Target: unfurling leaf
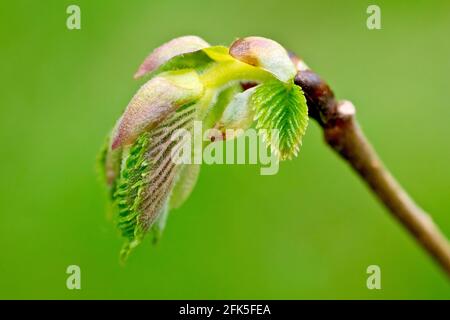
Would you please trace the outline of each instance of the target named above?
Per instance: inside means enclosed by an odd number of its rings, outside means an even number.
[[[192,141],[202,134],[193,129],[194,121],[201,121],[204,130],[213,129],[219,139],[229,138],[227,128],[241,132],[255,124],[257,129],[265,129],[265,140],[281,159],[288,159],[297,154],[307,125],[308,116],[305,98],[301,89],[292,82],[300,63],[290,58],[286,50],[274,40],[257,37],[249,37],[235,41],[230,48],[222,46],[209,46],[203,39],[193,36],[187,36],[175,39],[154,50],[139,68],[136,77],[147,75],[149,79],[136,93],[117,122],[100,156],[102,170],[116,213],[117,226],[126,240],[120,255],[124,260],[149,232],[153,232],[155,241],[159,238],[165,225],[169,211],[180,206],[189,196],[197,180],[201,165],[194,163],[180,163],[171,157],[184,150],[185,140],[183,135],[176,134],[180,129],[191,136]],[[199,145],[205,148],[211,141]]]
[[[180,148],[183,142],[180,138],[175,140],[171,134],[178,129],[191,130],[196,111],[195,105],[185,105],[151,131],[142,133],[125,154],[118,185],[114,197],[119,209],[118,227],[122,231],[122,235],[128,239],[121,253],[122,259],[126,258],[130,250],[140,243],[145,233],[153,226],[157,238],[165,224],[165,215],[169,209],[169,201],[175,181],[180,173],[181,165],[176,164],[171,158],[171,151]]]
[[[203,91],[203,87],[198,78],[197,72],[189,71],[169,72],[152,79],[143,86],[133,98],[119,121],[114,132],[112,142],[112,149],[116,149],[117,147],[132,143],[136,137],[146,129],[149,129],[155,126],[174,112],[181,106],[195,101],[200,98]]]
[[[223,112],[222,116],[219,121],[216,125],[216,128],[220,130],[225,134],[225,130],[230,129],[234,130],[243,129],[238,132],[248,129],[252,125],[254,116],[254,111],[251,105],[251,97],[257,88],[255,87],[247,90],[241,93],[236,94],[229,104]],[[226,136],[227,139],[231,139],[235,136]]]
[[[306,130],[308,122],[308,112],[305,98],[301,88],[291,83],[287,84],[279,81],[274,80],[260,85],[256,88],[254,93],[251,98],[255,113],[256,129],[266,129],[265,141],[271,146],[272,150],[279,154],[282,160],[290,159],[297,154],[301,145],[302,138]],[[278,134],[278,138],[273,136],[274,128]]]
[[[142,213],[141,207],[145,190],[147,186],[150,168],[150,164],[146,158],[146,154],[150,140],[149,133],[143,133],[137,140],[125,153],[124,159],[116,189],[113,195],[113,199],[118,207],[118,213],[117,224],[123,235],[128,240],[127,245],[133,247],[140,243],[144,231],[139,222],[139,218]]]

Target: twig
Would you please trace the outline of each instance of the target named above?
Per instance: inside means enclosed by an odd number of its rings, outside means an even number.
[[[310,117],[315,119],[323,129],[326,143],[349,163],[389,210],[392,215],[404,226],[423,248],[428,252],[450,277],[450,244],[428,214],[419,207],[415,203],[384,166],[360,128],[355,117],[355,109],[352,103],[348,101],[337,102],[328,85],[315,73],[309,69],[298,72],[295,81],[303,90],[307,99]]]

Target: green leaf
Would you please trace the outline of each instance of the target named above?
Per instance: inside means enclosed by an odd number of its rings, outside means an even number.
[[[214,126],[221,118],[224,111],[236,95],[243,91],[240,83],[236,83],[228,87],[227,87],[218,93],[214,103],[211,105],[209,107],[206,114],[203,119],[203,127],[208,129]]]
[[[143,198],[143,194],[148,182],[145,178],[149,175],[150,169],[150,165],[146,158],[146,154],[150,140],[149,133],[145,133],[140,136],[130,148],[125,156],[116,190],[113,197],[118,209],[118,213],[117,224],[122,234],[128,240],[121,254],[122,257],[127,257],[129,249],[140,243],[143,236],[143,231],[139,224],[139,218],[142,214],[141,205]]]
[[[239,130],[237,129],[245,130],[250,128],[253,122],[254,110],[251,105],[251,97],[257,88],[258,87],[253,87],[243,92],[235,94],[233,98],[227,106],[222,114],[221,118],[216,127],[221,130],[225,131],[226,129]]]
[[[208,67],[213,61],[202,49],[198,51],[179,55],[174,57],[162,65],[156,70],[151,75],[156,75],[163,72],[176,70],[189,69],[195,69],[196,71],[200,71]]]
[[[186,69],[193,69],[198,72],[201,73],[208,68],[215,62],[228,60],[233,58],[228,54],[228,48],[221,46],[213,46],[200,50],[175,56],[163,64],[157,69],[152,73],[152,77],[163,72],[170,71]]]
[[[251,98],[251,102],[255,112],[256,129],[267,129],[264,137],[266,142],[274,152],[278,154],[282,160],[289,159],[297,155],[301,144],[302,138],[306,130],[308,122],[308,111],[305,97],[301,88],[292,82],[286,83],[276,80],[272,80],[258,86]],[[279,136],[274,135],[277,131]]]
[[[169,207],[169,199],[182,166],[172,161],[172,151],[180,148],[182,141],[181,137],[174,139],[172,135],[178,129],[192,130],[197,108],[196,104],[188,104],[180,108],[156,127],[142,133],[128,149],[124,147],[124,153],[120,177],[114,197],[118,210],[118,227],[127,240],[121,252],[122,261],[126,259],[132,249],[140,243],[147,232],[154,231],[155,239],[159,238],[167,218]]]

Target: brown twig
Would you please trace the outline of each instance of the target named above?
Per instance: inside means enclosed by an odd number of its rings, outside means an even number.
[[[417,241],[435,260],[441,266],[448,276],[450,276],[450,244],[428,214],[417,205],[383,165],[380,159],[360,128],[355,117],[355,109],[352,103],[348,101],[338,102],[328,85],[314,72],[306,68],[297,74],[295,81],[303,90],[307,99],[310,117],[316,120],[323,129],[326,143],[349,163],[389,210],[392,215],[406,228]]]

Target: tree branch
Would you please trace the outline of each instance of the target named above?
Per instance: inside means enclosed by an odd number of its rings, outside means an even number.
[[[295,83],[302,88],[307,99],[310,117],[316,120],[323,129],[326,143],[352,166],[352,167],[368,185],[388,209],[391,214],[404,226],[422,247],[428,252],[450,277],[450,244],[428,214],[415,204],[411,198],[384,166],[373,148],[360,128],[355,117],[355,109],[352,103],[348,101],[338,102],[328,85],[315,73],[305,68],[295,77]]]

